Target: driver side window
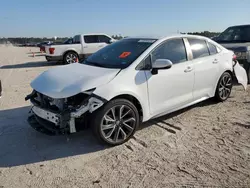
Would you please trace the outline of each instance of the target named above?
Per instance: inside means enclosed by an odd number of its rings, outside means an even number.
[[[187,55],[186,50],[183,39],[179,38],[180,39],[171,39],[162,44],[153,51],[151,55],[152,59],[152,63],[153,63],[158,59],[166,59],[170,60],[173,64],[175,64],[187,61]]]
[[[101,43],[107,43],[107,45],[110,41],[112,39],[104,35],[98,35],[98,41]]]

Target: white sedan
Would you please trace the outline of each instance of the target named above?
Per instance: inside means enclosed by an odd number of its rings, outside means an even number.
[[[26,100],[30,99],[33,104],[32,110],[33,114],[28,119],[32,127],[39,131],[50,134],[73,133],[79,131],[88,124],[92,128],[96,137],[105,143],[112,145],[116,145],[124,143],[134,134],[140,123],[189,106],[213,97],[218,101],[224,101],[229,97],[233,85],[232,83],[234,72],[234,54],[215,42],[205,37],[185,35],[180,35],[162,38],[127,38],[116,42],[100,50],[82,62],[50,69],[39,76],[30,84],[34,91],[26,97]],[[244,75],[237,75],[245,80]],[[238,70],[243,69],[238,66]]]

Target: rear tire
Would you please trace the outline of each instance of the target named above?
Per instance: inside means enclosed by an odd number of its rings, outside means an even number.
[[[220,78],[218,82],[215,94],[215,98],[218,102],[222,102],[228,99],[229,95],[230,96],[233,84],[232,79],[232,75],[228,72],[224,72]]]
[[[247,74],[248,80],[248,84],[250,84],[250,69],[249,67]]]
[[[95,112],[92,117],[93,120],[92,125],[92,129],[96,137],[103,143],[114,146],[122,144],[126,142],[133,136],[139,125],[140,120],[138,111],[133,103],[125,99],[115,99],[110,101],[102,107]]]
[[[78,54],[74,52],[68,52],[64,55],[63,62],[65,64],[69,64],[76,63],[78,58],[79,61],[79,59]]]

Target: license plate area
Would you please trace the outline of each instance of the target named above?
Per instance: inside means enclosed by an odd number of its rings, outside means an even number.
[[[59,120],[60,120],[58,116],[58,114],[45,110],[36,106],[35,105],[32,109],[33,113],[40,117],[41,118],[51,122],[57,125],[59,124]]]

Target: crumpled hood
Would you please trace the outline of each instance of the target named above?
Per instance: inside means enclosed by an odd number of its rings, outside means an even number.
[[[79,93],[102,85],[107,83],[113,79],[121,69],[112,69],[97,67],[76,63],[74,64],[66,65],[50,69],[44,72],[31,82],[31,87],[35,90],[47,96],[54,98],[65,98],[70,97]]]

